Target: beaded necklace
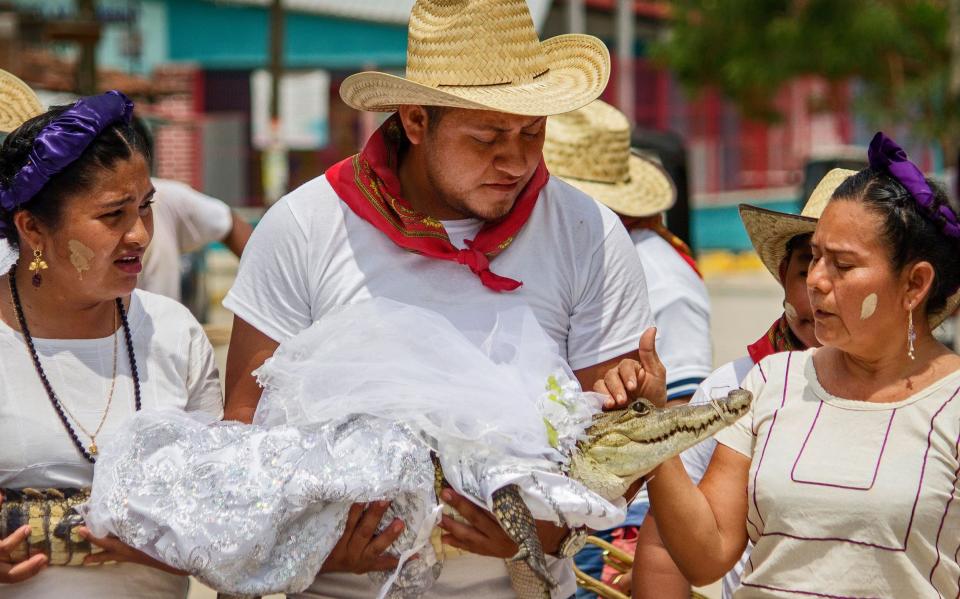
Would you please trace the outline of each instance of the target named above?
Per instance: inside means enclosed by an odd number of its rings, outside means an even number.
[[[83,444],[68,419],[62,404],[56,395],[43,369],[31,335],[25,319],[17,287],[15,276],[16,268],[10,270],[8,280],[14,305],[14,309],[20,328],[25,340],[34,365],[43,386],[51,403],[74,444],[83,457],[92,464],[96,463],[95,457]],[[120,299],[115,300],[117,310],[120,316],[134,384],[135,406],[136,411],[141,410],[141,401],[140,384],[131,335],[126,312]]]

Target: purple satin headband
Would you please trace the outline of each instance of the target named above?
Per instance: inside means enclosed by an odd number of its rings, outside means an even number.
[[[79,158],[93,140],[105,129],[118,121],[129,122],[133,112],[133,103],[121,92],[114,90],[97,96],[82,98],[45,126],[34,140],[32,150],[26,162],[17,173],[9,187],[0,189],[0,208],[8,212],[12,212],[30,201],[54,175],[62,171]],[[0,224],[0,238],[5,236]]]
[[[935,222],[942,220],[942,229],[945,234],[956,239],[960,239],[960,223],[952,209],[946,204],[935,207],[935,196],[919,168],[908,159],[904,150],[882,132],[878,132],[871,141],[868,151],[869,164],[873,168],[887,172],[904,186],[924,213]]]

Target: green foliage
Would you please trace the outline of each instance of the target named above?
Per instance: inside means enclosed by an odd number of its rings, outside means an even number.
[[[868,118],[879,123],[910,122],[916,133],[945,144],[960,139],[960,98],[949,98],[947,85],[950,62],[947,0],[671,0],[675,18],[669,34],[652,48],[654,59],[673,71],[684,85],[693,91],[713,86],[735,101],[749,118],[774,120],[780,117],[774,100],[778,91],[786,82],[801,76],[819,76],[834,85],[854,79],[859,81],[857,107]]]

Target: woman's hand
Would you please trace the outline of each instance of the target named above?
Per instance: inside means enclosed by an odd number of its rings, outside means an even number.
[[[122,562],[139,564],[157,569],[175,575],[185,576],[189,573],[174,568],[150,556],[145,553],[127,545],[117,538],[112,536],[102,537],[95,537],[87,527],[80,527],[77,531],[80,536],[94,545],[104,550],[100,553],[88,555],[83,562],[84,567],[112,562]]]
[[[23,526],[12,534],[0,540],[0,583],[6,584],[22,582],[36,575],[48,565],[48,558],[41,554],[33,556],[25,561],[15,564],[9,563],[9,555],[15,548],[29,537],[31,529],[29,526]]]
[[[397,557],[383,554],[400,535],[404,528],[404,523],[396,518],[380,535],[375,534],[383,516],[390,504],[387,500],[372,503],[365,507],[363,504],[354,504],[350,507],[344,532],[321,568],[320,573],[339,572],[350,572],[358,574],[374,571],[384,571],[394,569],[398,563]]]
[[[655,343],[656,327],[645,330],[640,339],[638,351],[638,359],[624,359],[615,367],[610,369],[594,386],[594,391],[610,396],[618,406],[626,405],[628,399],[645,398],[661,408],[666,404],[666,371],[656,352]]]

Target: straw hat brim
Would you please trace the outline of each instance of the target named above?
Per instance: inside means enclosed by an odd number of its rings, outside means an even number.
[[[44,112],[44,107],[38,96],[25,82],[5,70],[0,70],[0,132],[7,133],[11,132],[17,128],[24,122]]]
[[[773,211],[745,204],[739,205],[741,219],[755,249],[761,260],[776,280],[780,281],[779,267],[786,254],[786,244],[793,237],[803,234],[812,234],[816,227],[817,219],[831,199],[835,190],[850,176],[857,172],[849,169],[834,168],[824,175],[812,191],[800,215]]]
[[[560,178],[590,196],[619,214],[630,217],[646,217],[662,213],[672,207],[676,200],[676,187],[665,171],[659,165],[632,154],[629,159],[629,180],[624,182],[610,183],[587,180],[561,175]]]
[[[543,41],[540,46],[547,57],[548,69],[541,75],[527,83],[478,86],[450,86],[432,87],[382,72],[363,72],[348,77],[340,86],[340,94],[345,103],[358,110],[387,112],[394,111],[401,105],[429,105],[493,111],[530,116],[546,116],[568,112],[584,106],[600,96],[608,81],[610,72],[610,57],[606,46],[598,39],[592,36],[577,34],[566,34]]]
[[[776,279],[780,282],[779,267],[786,254],[786,246],[790,239],[798,235],[811,234],[815,231],[818,219],[773,211],[744,204],[739,206],[741,218],[756,251],[763,263]],[[960,290],[949,297],[944,308],[928,316],[928,321],[931,329],[936,328],[960,307]]]
[[[786,254],[786,246],[790,239],[798,235],[814,233],[818,220],[814,218],[774,211],[750,205],[740,204],[739,209],[741,220],[756,251],[764,265],[777,281],[780,281],[779,267]]]

